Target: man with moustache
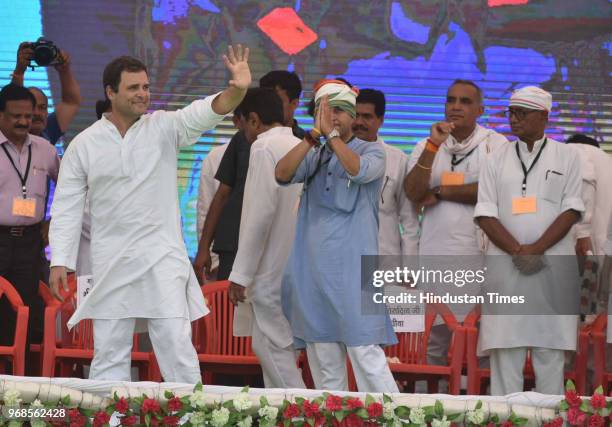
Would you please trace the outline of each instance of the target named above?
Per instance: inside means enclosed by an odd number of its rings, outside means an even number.
[[[430,256],[431,269],[478,269],[483,265],[484,241],[473,220],[474,206],[477,200],[479,173],[490,154],[508,141],[503,135],[479,125],[476,120],[484,113],[483,92],[474,82],[467,80],[455,80],[448,89],[445,106],[445,121],[433,124],[428,138],[419,142],[413,150],[408,166],[409,172],[404,181],[404,187],[408,198],[414,203],[424,207],[419,244],[419,256]],[[446,365],[451,333],[445,325],[439,324],[432,328],[428,350],[428,364]],[[464,307],[452,307],[460,321],[470,307]],[[473,286],[465,291],[478,294],[479,290]]]
[[[381,345],[391,345],[397,342],[388,313],[366,314],[362,312],[361,264],[363,255],[374,255],[378,253],[378,202],[385,169],[385,152],[381,145],[360,140],[353,135],[351,128],[356,114],[355,106],[358,90],[339,80],[322,80],[314,87],[315,121],[314,136],[325,135],[326,143],[316,149],[317,141],[310,134],[278,162],[275,169],[276,180],[282,184],[304,183],[304,190],[300,202],[295,240],[283,278],[282,293],[283,311],[291,327],[296,347],[306,347],[308,359],[316,388],[328,390],[348,390],[346,363],[347,352],[354,371],[358,389],[363,392],[397,392],[398,388],[390,371]]]
[[[39,342],[42,338],[43,304],[38,294],[38,288],[41,266],[40,252],[43,247],[43,239],[41,233],[41,223],[44,219],[45,205],[47,194],[47,178],[56,181],[59,168],[59,159],[53,146],[41,137],[29,134],[29,130],[36,103],[34,96],[26,89],[19,85],[9,84],[0,91],[0,268],[0,274],[14,285],[26,305],[31,307],[27,342]],[[0,307],[0,345],[12,345],[15,322],[15,314],[6,299],[2,297]]]
[[[93,319],[94,355],[90,371],[90,379],[130,381],[130,358],[134,331],[146,324],[165,381],[195,383],[201,380],[197,355],[191,341],[191,322],[208,312],[199,286],[189,260],[182,236],[177,189],[177,158],[179,147],[196,143],[203,131],[211,129],[241,102],[251,81],[247,50],[239,46],[235,49],[230,46],[224,60],[231,77],[228,88],[177,111],[146,113],[150,105],[149,81],[146,66],[135,58],[123,56],[111,61],[104,70],[103,81],[106,96],[111,102],[111,112],[75,137],[65,154],[53,205],[50,238],[52,253],[51,290],[60,299],[59,286],[67,287],[66,279],[67,269],[75,269],[76,254],[73,248],[79,239],[86,196],[90,205],[93,288],[68,322],[70,328],[83,319]]]
[[[523,368],[529,348],[536,378],[536,392],[558,395],[563,393],[565,351],[576,351],[578,316],[565,309],[559,304],[568,301],[578,306],[578,269],[574,257],[574,245],[570,229],[581,217],[584,207],[580,192],[582,181],[579,157],[572,148],[549,138],[545,132],[552,105],[551,94],[533,85],[513,91],[507,113],[513,134],[519,139],[500,147],[480,173],[478,200],[473,216],[492,242],[488,249],[488,260],[496,270],[489,269],[488,287],[495,286],[502,294],[523,296],[529,305],[529,312],[518,312],[519,307],[510,307],[505,311],[498,307],[490,307],[489,314],[481,316],[479,350],[490,354],[492,395],[504,395],[523,391]]]

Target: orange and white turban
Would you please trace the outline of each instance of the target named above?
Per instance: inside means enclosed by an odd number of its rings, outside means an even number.
[[[356,116],[356,100],[359,90],[355,87],[352,88],[342,81],[329,79],[322,79],[317,82],[314,87],[314,99],[316,108],[317,108],[321,99],[326,95],[328,96],[329,104],[332,107],[337,107],[349,113],[354,119]]]

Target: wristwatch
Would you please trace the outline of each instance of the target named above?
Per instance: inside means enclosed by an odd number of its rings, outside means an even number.
[[[432,189],[432,191],[434,196],[437,200],[441,200],[441,187],[439,186],[437,186]]]
[[[326,137],[327,142],[329,143],[332,139],[336,137],[340,137],[340,134],[338,130],[334,128]]]

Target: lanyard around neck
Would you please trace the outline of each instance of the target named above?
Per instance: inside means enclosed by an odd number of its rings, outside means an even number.
[[[31,143],[28,147],[28,159],[25,174],[26,175],[22,176],[13,159],[10,155],[5,145],[2,143],[2,147],[10,162],[17,173],[21,182],[22,186],[22,196],[25,200],[27,194],[26,185],[27,180],[29,173],[31,162],[32,153],[31,148]]]
[[[526,167],[521,158],[519,150],[519,143],[518,140],[515,146],[517,155],[522,168],[524,177],[522,183],[522,195],[524,198],[526,194],[527,178],[529,173],[533,168],[539,159],[542,152],[547,142],[547,138],[546,137],[536,156],[528,169]]]

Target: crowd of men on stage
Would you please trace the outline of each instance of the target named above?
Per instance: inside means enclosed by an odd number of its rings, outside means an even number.
[[[209,312],[199,286],[213,280],[230,280],[229,297],[236,306],[233,335],[253,337],[253,348],[261,364],[265,387],[305,388],[295,357],[304,348],[316,389],[348,390],[346,361],[349,356],[359,391],[398,392],[382,347],[398,343],[388,312],[364,315],[362,307],[361,255],[439,256],[483,265],[485,255],[498,255],[503,280],[496,285],[508,295],[520,294],[546,304],[554,301],[556,276],[578,273],[578,262],[552,268],[546,256],[612,256],[612,198],[606,184],[612,183],[612,158],[591,138],[579,135],[564,143],[548,137],[546,131],[553,104],[551,93],[531,85],[512,92],[506,113],[514,140],[476,123],[485,112],[483,90],[472,81],[457,79],[447,89],[444,121],[432,124],[429,137],[417,143],[410,156],[383,141],[379,134],[385,118],[385,94],[375,89],[358,89],[343,79],[322,79],[315,85],[309,108],[315,126],[307,131],[293,118],[303,89],[297,73],[279,70],[266,73],[252,89],[247,48],[230,46],[223,58],[231,78],[226,89],[174,111],[150,112],[150,84],[146,66],[137,58],[122,56],[108,63],[102,76],[105,99],[98,104],[98,120],[71,140],[61,162],[54,146],[69,126],[81,103],[80,90],[70,68],[70,57],[63,51],[57,69],[61,85],[61,100],[50,115],[46,95],[38,88],[23,88],[24,75],[33,53],[28,44],[21,44],[12,81],[0,91],[0,274],[14,285],[30,310],[28,341],[38,342],[42,335],[42,305],[37,286],[42,278],[60,300],[69,270],[92,275],[93,287],[69,321],[69,328],[84,319],[93,319],[95,349],[89,378],[104,380],[130,380],[130,356],[134,331],[147,330],[165,381],[197,383],[201,377],[189,323]],[[479,351],[489,356],[492,395],[503,395],[523,390],[523,367],[529,349],[536,376],[536,391],[561,395],[566,352],[575,351],[580,318],[577,313],[546,315],[537,313],[484,315],[480,319]],[[213,148],[202,162],[197,211],[199,248],[192,267],[183,241],[178,200],[177,161],[179,148],[192,144],[230,113],[238,130],[229,143]],[[452,335],[444,323],[430,329],[427,363],[444,365]],[[6,299],[0,300],[1,345],[12,343],[15,317]],[[49,179],[57,182],[49,222],[45,220]],[[608,257],[597,283],[607,292],[611,264]],[[595,292],[601,310],[607,309],[608,293]],[[51,250],[50,270],[46,271],[45,246]]]

